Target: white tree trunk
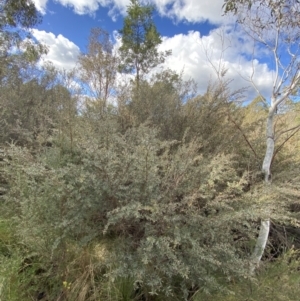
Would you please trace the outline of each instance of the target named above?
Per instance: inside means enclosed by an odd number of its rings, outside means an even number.
[[[259,265],[260,261],[265,249],[268,239],[270,228],[270,219],[266,219],[268,220],[262,220],[261,222],[259,234],[254,251],[252,255],[251,261],[250,264],[250,274],[253,275],[255,271],[255,270]]]
[[[265,175],[265,180],[266,184],[269,184],[271,180],[271,172],[270,170],[273,157],[274,153],[275,144],[274,137],[274,130],[273,126],[274,120],[275,107],[271,106],[269,110],[269,112],[267,120],[267,124],[266,135],[267,135],[266,140],[266,151],[265,156],[263,161],[262,170]]]
[[[265,156],[263,161],[262,170],[265,176],[265,184],[267,185],[271,183],[271,165],[274,153],[275,146],[274,127],[273,127],[275,111],[277,106],[272,103],[271,107],[270,107],[268,116],[267,120],[266,139],[266,151]],[[260,229],[255,248],[253,253],[251,257],[250,266],[250,274],[253,275],[256,269],[259,265],[260,261],[265,249],[268,240],[270,229],[270,217],[261,221]]]

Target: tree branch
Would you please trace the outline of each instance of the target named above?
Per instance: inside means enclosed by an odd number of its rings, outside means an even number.
[[[229,119],[236,127],[241,133],[245,140],[248,145],[252,151],[255,157],[255,158],[259,159],[259,158],[256,152],[248,139],[241,128],[231,117],[229,113],[228,112],[228,117]]]
[[[280,143],[282,144],[278,146],[275,150],[271,161],[271,166],[273,162],[273,161],[275,158],[275,157],[280,151],[288,140],[290,140],[298,131],[299,133],[300,127],[300,125],[299,125],[295,132],[291,134],[288,138],[283,141],[283,143]],[[290,131],[288,130],[284,132]],[[291,128],[290,130],[292,130]]]

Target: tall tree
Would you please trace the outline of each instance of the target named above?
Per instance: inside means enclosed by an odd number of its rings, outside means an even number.
[[[267,1],[255,0],[229,0],[224,3],[225,12],[235,14],[240,25],[249,36],[253,38],[257,48],[267,54],[269,60],[272,59],[274,70],[272,89],[269,98],[265,99],[256,85],[252,77],[249,79],[268,108],[268,113],[266,123],[266,149],[262,165],[262,171],[264,175],[264,179],[267,186],[266,191],[268,191],[272,180],[271,167],[276,151],[276,141],[278,134],[275,130],[275,124],[276,114],[288,99],[293,99],[293,96],[299,92],[300,76],[300,67],[299,63],[300,47],[300,4],[298,0],[271,0]],[[264,211],[265,215],[261,221],[260,230],[255,249],[252,256],[251,265],[252,274],[260,261],[267,243],[270,227],[271,210],[265,205]],[[294,129],[288,130],[292,134]],[[255,77],[255,69],[253,73]]]
[[[158,52],[157,48],[162,42],[160,35],[157,30],[152,18],[154,8],[151,6],[142,6],[139,0],[131,0],[127,10],[128,15],[125,17],[123,29],[119,31],[122,36],[122,46],[120,47],[121,61],[120,67],[121,71],[128,73],[135,72],[137,84],[139,83],[141,74],[149,72],[150,69],[153,68],[159,64],[164,62],[166,56],[170,54],[170,51],[162,52]]]
[[[81,79],[88,90],[88,94],[95,100],[94,104],[98,107],[101,115],[106,111],[108,98],[111,96],[115,80],[117,69],[118,60],[116,56],[113,52],[113,46],[110,40],[107,32],[99,28],[93,28],[90,34],[88,48],[86,54],[81,54],[78,60],[79,61],[80,75]]]

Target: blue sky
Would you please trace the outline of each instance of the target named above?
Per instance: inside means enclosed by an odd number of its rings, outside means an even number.
[[[200,92],[204,92],[209,82],[215,78],[214,67],[218,67],[221,60],[222,66],[228,68],[227,77],[232,80],[231,86],[234,90],[251,85],[245,79],[251,76],[254,65],[256,85],[264,94],[268,94],[272,85],[272,71],[265,60],[258,60],[253,63],[250,59],[253,48],[252,42],[232,24],[232,20],[222,16],[222,10],[223,0],[150,0],[146,2],[155,5],[154,21],[162,37],[163,42],[159,50],[172,50],[172,56],[168,57],[163,67],[172,69],[178,72],[183,70],[185,79],[193,78],[198,85]],[[122,28],[129,0],[33,0],[43,16],[43,22],[32,31],[35,38],[48,46],[49,52],[43,60],[49,60],[58,68],[70,69],[74,67],[79,53],[85,51],[87,45],[90,29],[94,27],[101,27],[110,33],[113,39],[116,32]],[[255,97],[255,93],[250,88],[248,98]]]
[[[93,27],[100,27],[111,34],[116,30],[122,29],[123,25],[123,15],[119,13],[112,18],[109,14],[109,8],[105,7],[99,7],[96,11],[91,14],[75,14],[73,6],[64,6],[60,3],[52,0],[47,2],[46,12],[43,16],[43,22],[35,28],[53,33],[56,35],[61,34],[79,46],[82,51],[84,52],[90,30]],[[166,16],[161,16],[156,10],[154,13],[154,21],[160,34],[163,36],[171,37],[177,34],[186,34],[190,31],[200,31],[202,35],[208,35],[211,30],[217,26],[206,21],[199,23],[194,23],[185,21],[180,21],[180,22]]]

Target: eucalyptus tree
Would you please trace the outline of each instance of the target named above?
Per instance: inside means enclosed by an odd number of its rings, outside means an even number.
[[[101,28],[92,28],[87,49],[87,53],[80,55],[78,60],[79,66],[79,72],[81,81],[83,82],[88,94],[95,100],[92,104],[99,108],[101,116],[106,111],[108,99],[112,96],[117,72],[118,59],[113,50],[113,46],[109,38],[109,34]]]
[[[268,190],[272,181],[272,176],[271,169],[273,160],[276,153],[276,141],[279,135],[275,130],[275,121],[277,113],[287,100],[292,99],[299,92],[300,76],[300,67],[299,63],[300,51],[300,3],[296,0],[271,0],[267,1],[257,0],[227,0],[224,5],[225,13],[232,13],[237,17],[237,21],[246,34],[252,38],[256,45],[256,49],[260,49],[260,54],[265,53],[274,67],[272,87],[269,97],[265,99],[254,81],[255,75],[255,70],[253,70],[253,75],[249,80],[265,103],[268,109],[268,113],[266,123],[266,148],[262,165],[262,171],[264,175],[264,180]],[[266,205],[263,209],[264,215],[261,220],[260,230],[255,249],[252,256],[251,265],[251,273],[258,266],[266,246],[270,229],[270,225],[271,209]],[[285,130],[292,135],[299,127]],[[258,58],[253,56],[253,60]]]
[[[13,62],[16,57],[9,52],[12,47],[23,50],[17,55],[22,57],[22,61],[36,61],[39,55],[46,52],[46,49],[41,45],[32,41],[29,29],[41,22],[41,17],[32,0],[0,0],[0,31],[1,32],[0,39],[0,78],[2,79],[8,66]]]
[[[7,26],[14,27],[22,26],[23,27],[28,28],[32,27],[40,21],[40,17],[37,11],[33,1],[29,0],[2,0],[0,3],[0,26],[1,30]]]
[[[164,62],[166,56],[170,54],[170,51],[163,52],[159,52],[157,48],[162,42],[161,36],[159,34],[153,21],[153,14],[154,8],[148,5],[142,6],[139,0],[131,0],[127,10],[127,15],[124,19],[124,23],[123,28],[120,32],[122,39],[122,45],[119,50],[120,51],[121,59],[120,70],[126,73],[131,73],[135,72],[137,84],[139,84],[141,75],[150,71],[151,69]]]

